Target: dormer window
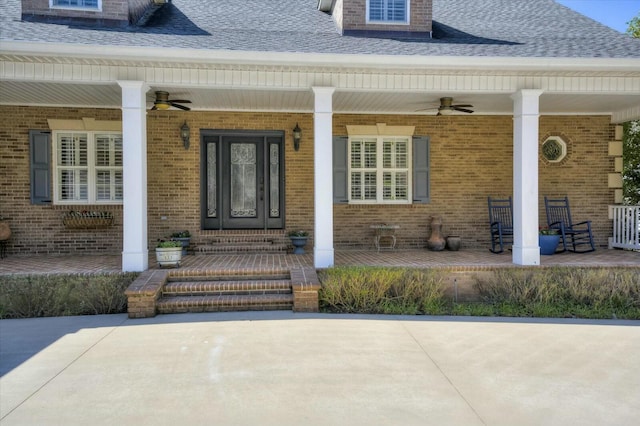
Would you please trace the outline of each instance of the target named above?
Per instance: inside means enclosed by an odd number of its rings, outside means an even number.
[[[367,0],[367,22],[376,23],[407,24],[409,23],[409,0]]]
[[[102,1],[100,0],[50,0],[50,6],[53,8],[66,8],[83,9],[100,10]]]

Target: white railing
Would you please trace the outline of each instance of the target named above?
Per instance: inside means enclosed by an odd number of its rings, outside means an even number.
[[[610,206],[610,216],[613,220],[613,235],[610,246],[612,248],[623,248],[640,250],[640,206]]]

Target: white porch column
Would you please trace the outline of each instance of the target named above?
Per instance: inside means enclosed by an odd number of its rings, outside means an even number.
[[[146,93],[148,89],[147,85],[141,81],[117,81],[122,89],[122,118],[123,140],[123,238],[122,267],[123,271],[143,271],[148,269],[147,195],[147,145],[146,122]]]
[[[542,90],[520,90],[513,95],[514,105],[514,119],[513,202],[514,240],[512,258],[513,264],[526,265],[540,265],[540,256],[538,238],[538,144],[539,122],[539,98],[542,93]]]
[[[319,269],[334,266],[333,227],[333,174],[332,169],[333,157],[332,150],[333,146],[332,137],[332,96],[335,89],[331,87],[313,87],[314,95],[314,217],[314,266]]]

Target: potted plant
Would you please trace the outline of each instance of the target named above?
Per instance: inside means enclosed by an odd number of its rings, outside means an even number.
[[[304,247],[307,242],[308,236],[308,232],[303,230],[297,230],[295,231],[291,231],[288,235],[294,248],[293,253],[296,254],[305,254]]]
[[[189,230],[185,230],[183,231],[174,232],[171,236],[172,240],[181,242],[182,246],[182,256],[187,255],[187,248],[190,244],[190,240],[191,236]]]
[[[164,239],[159,241],[156,247],[156,257],[159,267],[170,266],[176,267],[180,266],[182,255],[182,243],[178,241]]]
[[[552,255],[554,254],[559,243],[560,237],[559,231],[557,229],[549,228],[541,228],[539,231],[539,237],[540,255]]]

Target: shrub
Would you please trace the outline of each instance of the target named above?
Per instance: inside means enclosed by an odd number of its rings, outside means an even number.
[[[26,275],[4,276],[0,277],[0,318],[19,318],[120,313],[126,312],[127,302],[124,292],[139,274],[135,273],[120,273],[118,274],[92,274]]]
[[[493,305],[498,315],[506,311],[515,311],[520,316],[570,317],[591,318],[617,318],[640,319],[640,275],[635,268],[579,268],[557,267],[532,270],[511,268],[497,270],[491,278],[477,279],[476,287],[483,302]]]
[[[444,312],[444,283],[442,275],[438,272],[431,270],[373,267],[337,267],[321,271],[319,275],[322,286],[319,292],[321,310],[333,312],[356,313],[417,314],[440,314]]]

